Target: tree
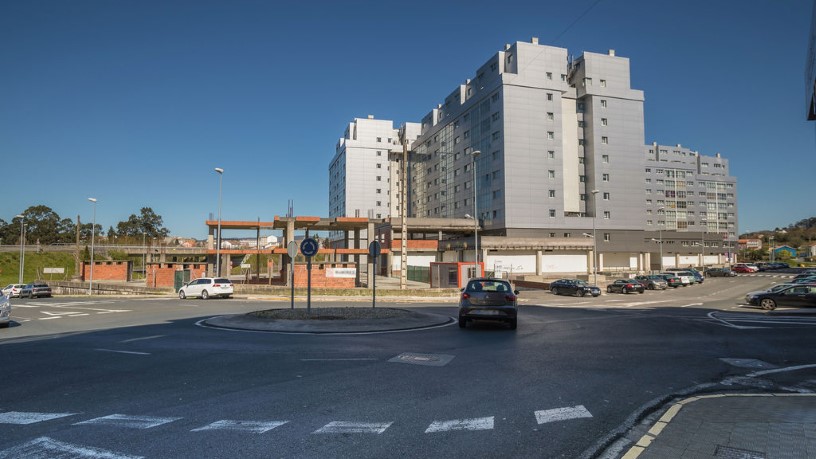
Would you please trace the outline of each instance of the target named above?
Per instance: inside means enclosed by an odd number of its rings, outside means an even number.
[[[26,243],[32,243],[51,244],[60,242],[61,219],[58,214],[48,207],[43,205],[29,207],[23,213],[25,224]],[[13,219],[18,222],[17,229],[19,234],[20,225],[19,218]]]
[[[131,214],[127,221],[118,222],[116,230],[116,235],[122,237],[131,237],[135,238],[144,236],[148,238],[164,238],[169,234],[169,230],[163,227],[163,219],[149,207],[144,207],[140,209],[140,215]]]

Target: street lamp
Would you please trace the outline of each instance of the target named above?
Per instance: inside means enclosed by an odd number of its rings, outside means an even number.
[[[477,180],[476,167],[477,165],[476,160],[481,153],[481,150],[475,150],[471,152],[472,162],[473,178],[474,200],[474,228],[475,250],[475,270],[477,277],[481,275],[481,270],[479,264],[479,245],[478,238],[479,220],[477,202]]]
[[[592,235],[593,241],[593,258],[592,262],[593,266],[593,284],[597,286],[597,262],[598,258],[597,251],[596,225],[597,209],[597,195],[600,191],[597,189],[593,189],[591,193],[593,197],[593,216],[592,220],[593,224],[593,231]]]
[[[773,235],[769,237],[769,243],[771,248],[770,252],[769,257],[770,262],[773,263],[775,260],[775,252],[774,241],[774,237]]]
[[[707,220],[701,220],[701,224],[705,227],[703,231],[701,231],[701,258],[700,260],[702,269],[704,270],[705,268],[705,236],[707,233]]]
[[[216,249],[216,277],[221,276],[220,267],[220,257],[221,235],[221,223],[222,193],[222,181],[224,170],[225,169],[217,167],[213,169],[219,176],[219,187],[218,210],[218,219],[217,234],[216,238],[217,242]]]
[[[659,228],[659,235],[660,257],[660,272],[664,272],[663,246],[662,233],[662,224],[661,226],[659,222],[658,224]],[[664,210],[666,208],[663,206],[657,208],[658,216],[659,219],[660,217],[660,211]]]
[[[91,251],[90,270],[89,287],[88,294],[91,295],[92,293],[92,288],[94,268],[94,259],[95,223],[96,207],[97,199],[92,197],[87,199],[93,204],[92,234],[91,243]]]
[[[25,226],[24,215],[21,214],[16,216],[16,217],[21,219],[20,252],[19,274],[18,281],[19,285],[23,283],[24,273],[24,259],[25,253],[24,238],[25,240],[24,232]]]

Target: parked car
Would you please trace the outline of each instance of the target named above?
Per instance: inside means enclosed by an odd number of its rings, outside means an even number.
[[[607,292],[610,293],[616,292],[625,294],[631,292],[637,292],[641,294],[645,293],[645,288],[641,283],[634,279],[618,279],[612,283],[607,286]]]
[[[667,280],[663,277],[658,275],[641,275],[634,278],[646,288],[646,289],[651,290],[664,290],[668,288],[668,284]]]
[[[704,276],[696,270],[692,268],[688,268],[684,269],[680,268],[671,268],[666,270],[669,272],[674,273],[682,278],[684,276],[689,277],[689,284],[702,283],[704,279]]]
[[[760,295],[766,293],[774,293],[778,291],[786,289],[795,285],[791,283],[782,283],[773,286],[765,290],[754,291],[747,293],[745,297],[746,303],[750,304],[754,304],[754,300]]]
[[[790,283],[797,284],[799,284],[816,283],[816,275],[811,275],[813,276],[808,276],[804,277],[796,278],[790,281]]]
[[[771,268],[774,270],[783,269],[787,269],[791,267],[786,263],[784,262],[775,262],[770,264],[774,267]]]
[[[0,327],[8,327],[10,323],[11,306],[9,297],[6,295],[2,295],[0,298]]]
[[[798,285],[792,286],[773,292],[768,292],[762,293],[753,298],[751,304],[758,305],[763,309],[767,310],[771,310],[775,309],[779,306],[784,306],[800,308],[803,307],[816,307],[816,284],[810,284],[808,285]]]
[[[179,299],[184,299],[188,297],[199,297],[205,300],[211,297],[217,297],[228,298],[232,295],[234,290],[232,282],[226,278],[217,278],[203,277],[191,281],[185,284],[179,289],[178,293]]]
[[[729,268],[709,268],[704,272],[705,276],[712,277],[732,277],[737,274]]]
[[[685,287],[692,284],[694,279],[693,275],[683,274],[682,274],[675,272],[669,272],[667,273],[661,273],[668,275],[678,277],[681,281],[681,285]]]
[[[668,287],[675,288],[679,287],[683,285],[683,283],[681,279],[675,275],[671,273],[660,273],[655,275],[661,277],[666,280]]]
[[[506,280],[490,278],[476,278],[470,280],[460,295],[458,318],[460,328],[466,328],[468,322],[475,320],[499,321],[507,323],[511,329],[517,329],[517,298],[519,294],[518,290],[513,290],[511,284]]]
[[[20,291],[19,297],[24,298],[52,297],[52,291],[49,285],[43,282],[34,282],[25,285]]]
[[[752,273],[757,272],[756,268],[749,265],[745,264],[738,263],[738,264],[733,265],[731,269],[735,272],[738,273]]]
[[[15,297],[20,297],[20,291],[26,284],[10,284],[2,289],[2,294],[10,298]]]
[[[557,295],[562,294],[576,295],[582,297],[589,294],[595,297],[599,296],[601,292],[600,288],[594,285],[590,285],[585,281],[577,279],[560,279],[550,283],[550,292]]]
[[[796,280],[804,278],[808,278],[816,276],[816,272],[812,273],[805,273],[796,275],[793,279],[794,280]]]

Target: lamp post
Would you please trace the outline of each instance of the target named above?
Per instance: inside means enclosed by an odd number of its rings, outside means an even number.
[[[704,229],[701,233],[701,257],[700,261],[702,269],[704,270],[705,268],[705,236],[707,232],[707,220],[701,220],[701,224],[703,224],[704,228]]]
[[[769,257],[770,262],[773,263],[775,260],[775,253],[774,240],[774,236],[770,236],[769,239],[769,244],[771,248],[770,252]]]
[[[21,219],[20,250],[20,255],[19,272],[18,283],[21,284],[23,283],[24,273],[24,269],[25,245],[24,247],[25,234],[24,230],[25,228],[25,224],[24,215],[20,214],[20,215],[15,216]]]
[[[597,262],[598,258],[597,251],[596,225],[597,209],[597,195],[599,192],[599,190],[595,189],[591,191],[593,198],[593,216],[592,220],[593,224],[593,231],[592,235],[593,241],[593,258],[592,262],[593,266],[593,284],[597,286]]]
[[[475,256],[475,270],[477,277],[481,276],[481,270],[479,264],[479,244],[478,240],[479,218],[477,200],[477,180],[476,167],[477,165],[476,160],[481,153],[480,150],[471,151],[473,176],[474,200],[474,222]]]
[[[221,235],[221,223],[222,193],[222,181],[224,170],[225,169],[217,167],[213,169],[219,176],[219,187],[218,210],[218,222],[216,240],[216,277],[219,277],[221,275],[220,266],[220,257]]]
[[[91,251],[89,286],[88,294],[92,296],[92,288],[94,268],[94,252],[95,230],[95,223],[96,207],[97,199],[92,197],[87,199],[92,203],[93,207],[93,215],[92,224]]]
[[[662,225],[658,224],[659,228],[659,235],[660,257],[660,271],[663,272],[664,270],[663,247],[662,232]],[[660,218],[661,212],[666,208],[662,206],[657,208],[658,214],[658,218]]]

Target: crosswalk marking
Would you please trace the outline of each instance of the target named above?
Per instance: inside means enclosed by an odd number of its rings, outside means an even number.
[[[393,424],[393,422],[381,423],[363,423],[340,421],[334,421],[313,432],[313,434],[330,434],[365,433],[371,433],[380,434]]]
[[[460,420],[438,421],[434,421],[425,431],[425,433],[430,433],[450,431],[467,431],[490,430],[494,429],[494,416]]]
[[[0,424],[7,424],[26,425],[74,415],[76,413],[51,413],[29,412],[19,412],[13,411],[11,412],[6,412],[0,413]]]
[[[144,456],[138,456],[128,455],[93,447],[82,446],[55,440],[48,437],[40,437],[24,444],[5,450],[0,450],[0,459],[33,459],[50,458],[81,459],[85,458],[94,459],[142,459]]]
[[[248,421],[226,420],[220,420],[205,426],[191,430],[191,432],[195,432],[211,430],[226,430],[247,431],[259,434],[264,433],[285,424],[290,421],[269,421],[265,422],[261,421]]]
[[[582,404],[574,407],[560,408],[536,411],[535,413],[536,419],[539,425],[541,424],[580,418],[592,418],[592,415]]]
[[[115,414],[76,423],[73,425],[106,425],[120,427],[139,429],[147,429],[179,420],[182,417],[161,417],[135,416],[119,414]]]

